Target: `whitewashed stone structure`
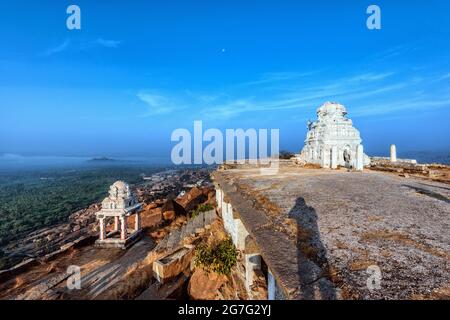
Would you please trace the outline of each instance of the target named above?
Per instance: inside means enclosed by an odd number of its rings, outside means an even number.
[[[251,299],[253,297],[251,288],[255,279],[255,270],[261,269],[261,264],[262,258],[258,250],[256,245],[249,234],[238,214],[233,209],[232,205],[225,200],[225,195],[222,189],[217,185],[215,184],[217,208],[223,220],[224,226],[225,229],[230,236],[236,249],[243,253],[245,273],[244,272],[245,286],[248,294]],[[267,294],[274,299],[276,298],[275,292],[277,287],[275,279],[271,279],[273,285],[268,289],[274,291]]]
[[[132,193],[128,184],[122,181],[117,181],[110,187],[109,196],[104,199],[102,203],[102,209],[95,215],[99,221],[100,233],[99,239],[95,242],[97,246],[106,247],[113,247],[126,248],[135,242],[139,237],[141,230],[140,212],[142,207],[134,193]],[[129,231],[127,224],[127,217],[132,215],[135,215],[135,225],[133,230]],[[111,218],[114,219],[114,230],[108,234],[106,231],[107,220]]]
[[[397,162],[397,156],[396,147],[393,143],[390,147],[390,161],[393,162]]]
[[[304,147],[300,155],[299,159],[301,163],[308,163],[317,164],[322,167],[335,169],[339,166],[356,169],[357,170],[362,170],[364,166],[370,164],[370,158],[364,154],[359,131],[353,127],[352,121],[346,117],[347,111],[344,106],[338,103],[331,102],[327,102],[317,109],[318,120],[314,122],[308,122],[308,131]]]

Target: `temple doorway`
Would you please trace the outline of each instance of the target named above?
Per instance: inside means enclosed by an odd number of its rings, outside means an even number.
[[[345,148],[343,154],[343,160],[344,158],[345,166],[346,168],[350,168],[351,166],[351,155],[349,150],[347,149],[349,148]]]

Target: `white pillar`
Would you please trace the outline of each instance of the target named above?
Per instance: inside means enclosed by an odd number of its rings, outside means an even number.
[[[261,269],[261,256],[258,254],[246,254],[245,257],[245,272],[246,270],[245,279],[245,283],[247,291],[248,292],[250,293],[251,289],[251,285],[252,286],[255,279],[255,270]]]
[[[100,240],[105,240],[106,238],[106,231],[105,224],[104,220],[105,220],[104,218],[100,218],[99,220],[100,232]]]
[[[396,162],[397,160],[396,146],[393,143],[390,147],[390,161],[392,162]]]
[[[338,155],[337,146],[333,146],[331,150],[331,168],[333,169],[337,169]]]
[[[249,234],[241,220],[242,219],[234,219],[234,225],[235,237],[236,241],[235,245],[238,250],[245,250],[245,240]]]
[[[322,148],[320,156],[321,167],[325,168],[329,168],[329,160],[327,160],[326,153],[326,149],[324,148]]]
[[[218,187],[216,190],[216,200],[217,206],[219,210],[219,213],[222,206],[222,192]]]
[[[119,229],[119,217],[114,217],[114,231],[118,231]]]
[[[126,217],[122,217],[120,218],[121,228],[121,240],[126,240],[127,236],[127,228]]]
[[[357,147],[356,152],[356,170],[361,171],[363,171],[364,167],[364,150],[363,145],[359,144]]]
[[[135,215],[135,231],[137,231],[141,229],[140,213],[141,212],[137,212]]]

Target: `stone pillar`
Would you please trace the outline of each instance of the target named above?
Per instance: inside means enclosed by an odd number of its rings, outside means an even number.
[[[246,239],[249,234],[241,220],[242,219],[234,219],[235,243],[236,241],[235,245],[237,249],[241,251],[245,249],[245,243]]]
[[[219,212],[220,212],[222,205],[222,192],[218,187],[216,190],[216,201]]]
[[[321,167],[324,168],[329,168],[329,160],[327,160],[327,158],[326,153],[327,153],[325,148],[322,148],[321,151],[320,155],[320,159]]]
[[[120,218],[121,230],[121,235],[120,239],[122,240],[126,240],[127,236],[127,226],[126,217],[122,217]]]
[[[114,231],[119,231],[119,217],[114,217]]]
[[[106,233],[105,218],[100,218],[99,221],[100,230],[100,234],[99,239],[101,240],[105,240],[106,238]]]
[[[140,213],[141,212],[137,212],[135,215],[135,231],[137,231],[141,229]]]
[[[225,230],[232,236],[233,242],[234,244],[236,239],[235,234],[234,222],[232,210],[232,205],[228,203],[224,202],[223,201],[222,213],[222,217],[224,225]]]
[[[393,143],[390,147],[390,161],[392,162],[396,162],[397,160],[396,146]]]
[[[260,270],[261,268],[261,256],[258,254],[254,253],[252,254],[246,254],[245,257],[245,282],[246,288],[248,293],[250,293],[255,277],[255,270]]]
[[[331,169],[337,169],[338,161],[338,151],[337,146],[333,146],[331,149]]]
[[[357,147],[356,152],[356,170],[361,171],[363,171],[364,167],[364,150],[363,145],[359,144]]]
[[[270,270],[268,272],[268,300],[276,300],[276,282],[274,277]]]

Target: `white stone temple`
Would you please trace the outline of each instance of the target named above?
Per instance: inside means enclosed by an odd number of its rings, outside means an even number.
[[[340,166],[357,170],[363,170],[363,167],[370,164],[370,158],[364,154],[362,142],[359,131],[353,127],[352,121],[346,117],[347,111],[343,105],[333,102],[327,102],[317,109],[318,120],[314,122],[309,121],[307,135],[304,147],[298,159],[300,163],[308,163],[317,164],[324,168],[330,168],[335,169]]]
[[[102,247],[117,247],[125,249],[136,241],[139,237],[141,230],[140,213],[142,206],[139,202],[135,194],[131,192],[128,184],[122,181],[118,181],[110,186],[109,195],[102,202],[102,209],[96,213],[96,216],[99,221],[100,233],[99,239],[96,241],[96,245]],[[132,215],[135,215],[134,229],[128,229],[127,218]],[[107,233],[106,227],[109,219],[114,219],[114,228],[111,232]]]

